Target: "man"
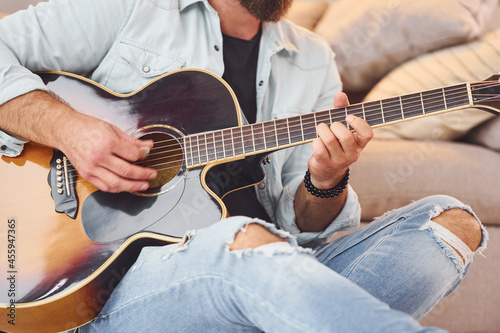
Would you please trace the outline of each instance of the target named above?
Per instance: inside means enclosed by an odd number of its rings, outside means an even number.
[[[162,73],[185,67],[206,69],[226,78],[236,91],[247,121],[260,121],[329,108],[333,102],[336,107],[347,106],[331,51],[319,38],[280,19],[291,4],[291,0],[273,1],[247,0],[60,0],[41,5],[0,22],[0,126],[6,154],[18,154],[24,138],[57,148],[66,154],[82,176],[104,191],[115,192],[145,190],[156,171],[130,164],[145,157],[153,143],[132,138],[112,125],[77,112],[46,93],[40,80],[29,72],[50,69],[83,74],[117,92],[126,93],[136,90]],[[315,260],[308,250],[296,246],[294,238],[258,220],[240,217],[228,218],[209,228],[188,234],[181,245],[144,249],[136,263],[114,292],[99,317],[80,331],[188,331],[297,332],[418,331],[423,329],[408,314],[419,319],[460,283],[470,264],[472,253],[485,245],[485,233],[469,208],[451,197],[438,196],[425,199],[384,216],[363,229],[337,241],[316,247]],[[354,132],[339,123],[317,126],[318,137],[313,143],[276,152],[266,170],[263,189],[257,195],[270,219],[281,228],[295,235],[300,244],[317,245],[337,231],[355,227],[359,222],[359,205],[352,187],[346,186],[349,166],[355,162],[374,134],[363,119],[347,115],[346,120]],[[241,69],[237,56],[240,46],[252,55]]]

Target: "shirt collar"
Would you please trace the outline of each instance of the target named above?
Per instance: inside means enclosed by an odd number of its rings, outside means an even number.
[[[277,22],[265,22],[263,25],[263,36],[267,41],[273,43],[274,51],[277,53],[283,50],[287,51],[289,53],[299,53],[299,51],[295,44],[285,35],[283,31],[284,25],[283,20]]]
[[[205,5],[209,6],[208,1],[209,0],[178,0],[179,6],[180,11],[182,11],[186,8],[195,3],[201,2],[205,3]]]

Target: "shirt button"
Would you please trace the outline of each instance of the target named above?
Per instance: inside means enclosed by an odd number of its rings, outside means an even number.
[[[259,83],[259,86],[263,86],[264,82],[262,79]]]
[[[214,45],[214,49],[218,52],[220,49],[218,45]]]
[[[2,145],[0,148],[0,150],[6,150],[7,148],[7,146],[6,145]]]
[[[148,73],[151,71],[150,67],[146,66],[144,67],[143,68],[143,72]]]
[[[262,182],[258,184],[259,189],[264,189],[266,186],[264,182]]]

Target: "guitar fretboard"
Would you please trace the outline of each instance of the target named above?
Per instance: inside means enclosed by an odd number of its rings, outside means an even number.
[[[470,104],[468,86],[465,82],[457,85],[379,100],[356,104],[341,108],[321,111],[280,119],[186,136],[181,141],[184,151],[187,167],[194,167],[213,162],[272,151],[309,142],[318,136],[316,129],[320,123],[331,124],[335,122],[340,122],[349,127],[345,120],[346,115],[352,114],[366,120],[370,126],[375,127],[452,110],[466,106]]]

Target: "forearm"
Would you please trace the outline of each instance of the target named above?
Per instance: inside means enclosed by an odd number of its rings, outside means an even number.
[[[329,198],[323,198],[315,196],[308,192],[303,181],[299,186],[295,196],[294,207],[296,218],[296,223],[299,229],[303,232],[320,232],[326,229],[331,223],[341,212],[346,202],[348,189],[346,188],[339,195]],[[332,183],[336,184],[340,183],[345,175],[345,171],[332,179]],[[316,186],[313,180],[312,184],[321,189],[326,189],[327,187],[320,185]]]
[[[79,118],[84,116],[73,110],[69,107],[55,98],[50,93],[43,91],[32,91],[8,101],[0,106],[0,127],[3,131],[22,139],[61,149],[65,138],[69,134],[64,134]]]
[[[0,126],[3,130],[21,138],[59,149],[64,152],[80,175],[104,191],[114,192],[129,191],[145,191],[148,187],[148,180],[154,179],[157,175],[156,170],[135,165],[130,163],[144,158],[154,144],[151,140],[143,141],[126,134],[115,126],[96,118],[75,111],[65,104],[44,91],[34,91],[13,99],[0,106]]]

